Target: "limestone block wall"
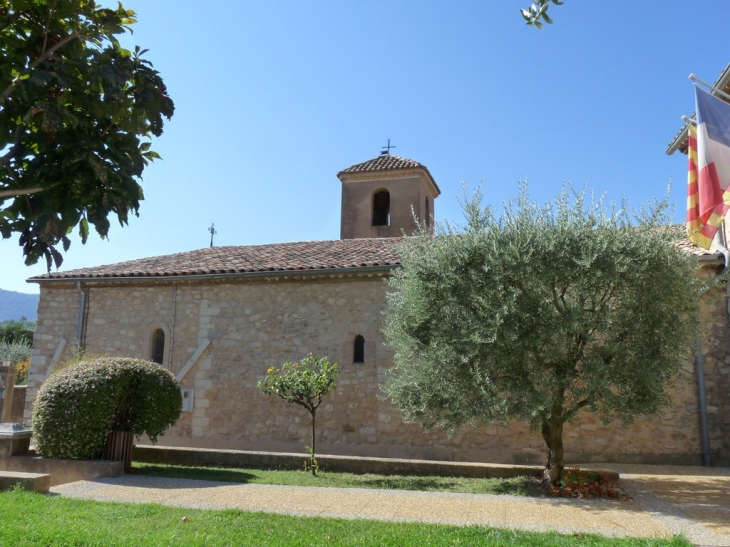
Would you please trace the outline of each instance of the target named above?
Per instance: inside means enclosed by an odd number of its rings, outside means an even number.
[[[79,309],[81,302],[81,294],[72,283],[63,285],[45,286],[41,288],[41,296],[38,309],[37,324],[34,335],[26,394],[26,406],[23,419],[26,424],[30,424],[33,402],[38,389],[45,380],[47,376],[56,365],[70,358],[76,343],[76,328]]]
[[[702,353],[704,362],[705,382],[707,401],[707,413],[710,438],[710,445],[713,465],[730,466],[730,396],[730,326],[728,315],[728,301],[725,288],[721,287],[715,290],[704,298],[701,303],[702,328],[705,335],[702,345]]]
[[[312,278],[145,284],[139,283],[89,284],[83,341],[87,353],[149,358],[151,332],[158,327],[166,332],[165,366],[181,377],[181,386],[194,389],[194,405],[160,441],[164,445],[301,452],[310,441],[309,416],[302,408],[263,394],[255,386],[268,367],[304,357],[309,352],[341,364],[337,390],[325,401],[318,414],[318,451],[331,454],[539,464],[545,456],[542,436],[530,434],[527,423],[514,422],[507,428],[494,424],[460,432],[450,439],[441,431],[423,432],[419,425],[403,425],[400,414],[381,398],[379,387],[392,363],[393,353],[385,344],[381,331],[387,286],[382,276]],[[689,359],[673,390],[674,404],[661,415],[650,420],[639,420],[628,430],[619,424],[603,425],[586,412],[565,431],[566,457],[572,461],[702,463],[695,375]],[[40,384],[62,338],[73,339],[80,296],[75,286],[42,286],[26,413],[29,419],[33,392]],[[705,298],[702,312],[708,334],[703,347],[707,367],[713,447],[717,457],[728,456],[727,412],[721,401],[728,388],[727,313],[723,298]],[[365,339],[365,363],[353,363],[354,338],[361,334]]]

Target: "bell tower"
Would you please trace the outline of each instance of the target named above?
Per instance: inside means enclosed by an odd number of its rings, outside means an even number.
[[[432,226],[435,214],[434,201],[440,194],[440,190],[427,168],[418,162],[390,154],[388,151],[371,160],[348,167],[337,174],[342,184],[341,227],[341,239],[399,237],[404,233],[410,235],[417,229],[413,218],[412,209],[420,220]]]

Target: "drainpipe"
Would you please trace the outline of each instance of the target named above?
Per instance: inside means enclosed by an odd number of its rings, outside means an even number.
[[[724,260],[724,264],[722,272],[723,274],[727,272],[728,268],[730,265],[730,250],[727,249],[723,243],[718,243],[717,251],[723,254]]]
[[[698,334],[695,344],[695,371],[697,379],[698,397],[700,422],[703,459],[703,465],[708,467],[711,466],[711,453],[708,422],[707,417],[707,405],[705,388],[704,367],[704,361],[702,356],[701,343],[701,338]],[[724,242],[718,244],[717,252],[721,253],[723,257],[723,268],[722,273],[727,272],[730,262],[730,251],[725,247]],[[728,303],[728,312],[730,317],[730,300]]]
[[[81,343],[81,336],[83,321],[83,316],[85,305],[85,293],[82,289],[80,281],[77,281],[76,286],[80,294],[80,300],[76,331],[76,339],[77,347],[81,348],[80,347]]]
[[[176,311],[176,306],[178,287],[176,283],[173,286],[172,313],[171,324],[170,331],[168,353],[168,370],[171,370],[172,366],[172,359],[174,336],[175,323]]]
[[[695,343],[695,369],[697,380],[701,434],[703,458],[703,465],[707,467],[711,467],[711,457],[709,433],[707,418],[707,411],[704,376],[704,362],[702,357],[701,344],[701,338],[698,336]]]

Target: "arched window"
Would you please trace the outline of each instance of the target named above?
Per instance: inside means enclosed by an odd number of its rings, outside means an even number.
[[[363,336],[357,335],[354,340],[354,344],[353,363],[364,363],[364,345],[365,341]]]
[[[378,190],[373,196],[373,201],[372,226],[390,226],[390,193],[386,190]]]
[[[158,328],[153,332],[151,341],[150,356],[150,360],[162,365],[164,360],[165,334],[163,330]]]
[[[426,197],[425,200],[425,222],[427,227],[431,227],[431,222],[430,203],[428,197]]]

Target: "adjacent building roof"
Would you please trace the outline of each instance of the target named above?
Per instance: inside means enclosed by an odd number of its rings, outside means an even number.
[[[432,175],[426,166],[416,161],[391,154],[382,154],[375,158],[349,167],[341,171],[337,174],[338,178],[342,179],[342,175],[361,173],[370,173],[394,171],[405,171],[417,169],[423,170],[436,189],[439,195],[441,192]]]
[[[666,152],[669,156],[678,150],[683,154],[687,153],[688,130],[686,124],[675,136],[673,140],[669,144]],[[721,74],[714,84],[715,88],[719,89],[725,93],[730,94],[730,65],[728,65]],[[710,90],[710,93],[722,100],[728,102],[726,98],[721,96]],[[697,116],[694,112],[690,118],[694,120]]]
[[[253,274],[281,272],[286,274],[328,271],[356,271],[364,269],[387,270],[399,265],[400,261],[394,245],[403,238],[379,238],[287,243],[260,245],[214,247],[168,255],[135,260],[114,264],[47,274],[30,278],[31,282],[41,282],[68,280],[98,280],[209,276],[242,276]]]
[[[719,260],[722,256],[722,254],[716,251],[712,251],[706,250],[695,245],[690,240],[685,237],[685,238],[678,241],[678,246],[684,251],[701,259],[712,259],[716,258]]]

